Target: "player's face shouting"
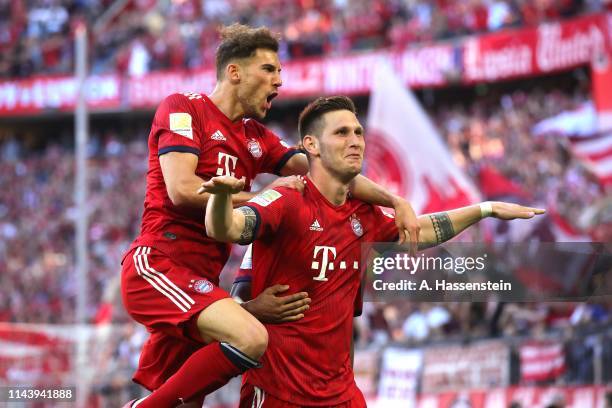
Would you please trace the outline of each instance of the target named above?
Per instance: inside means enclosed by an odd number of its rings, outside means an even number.
[[[271,50],[261,49],[257,49],[255,55],[245,61],[242,65],[242,69],[243,73],[241,77],[237,95],[246,116],[262,119],[266,116],[267,112],[271,107],[271,102],[278,94],[278,89],[282,84],[280,74],[281,68],[277,53]]]
[[[364,131],[355,114],[347,110],[327,112],[323,117],[324,123],[324,127],[319,138],[320,148],[320,155],[323,166],[331,172],[340,176],[344,179],[351,179],[361,172],[365,148]]]

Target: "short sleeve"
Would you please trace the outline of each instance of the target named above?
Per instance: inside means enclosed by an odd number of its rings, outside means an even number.
[[[270,173],[280,175],[280,171],[293,155],[300,153],[299,149],[290,146],[279,138],[276,134],[259,124],[262,136],[262,140],[267,152],[263,162],[261,172],[264,173]]]
[[[169,152],[186,152],[200,155],[200,146],[202,134],[202,125],[192,102],[187,96],[180,94],[173,94],[164,99],[159,106],[154,117],[153,124],[158,141],[158,155],[162,155]]]
[[[283,219],[286,209],[289,207],[292,200],[292,194],[291,190],[284,188],[265,190],[244,204],[256,213],[257,220],[254,235],[254,239],[264,239],[270,236],[277,231]]]
[[[395,217],[393,213],[386,209],[383,209],[377,206],[374,206],[374,224],[372,224],[377,226],[373,242],[391,242],[396,241],[399,237],[398,229],[395,223]]]

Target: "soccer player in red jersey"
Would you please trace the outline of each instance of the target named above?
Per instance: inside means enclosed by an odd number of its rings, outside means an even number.
[[[292,408],[314,406],[337,407],[364,407],[366,401],[354,382],[351,359],[352,317],[361,310],[360,284],[361,242],[395,241],[398,237],[398,230],[392,216],[373,205],[365,203],[348,195],[349,184],[361,171],[365,145],[364,131],[357,118],[352,100],[345,97],[318,98],[306,107],[300,117],[299,127],[303,146],[310,162],[310,170],[303,193],[282,187],[263,192],[236,210],[232,209],[231,194],[241,190],[245,182],[232,177],[216,177],[203,184],[203,188],[212,194],[206,210],[206,228],[209,235],[225,242],[252,242],[252,295],[257,295],[270,285],[282,282],[289,284],[292,292],[307,291],[311,299],[310,308],[301,320],[281,325],[268,325],[269,343],[260,369],[245,372],[240,407],[275,407]],[[499,202],[487,203],[419,217],[421,242],[423,246],[436,245],[449,239],[486,216],[493,216],[501,219],[530,218],[544,210]]]
[[[254,196],[249,190],[252,181],[258,173],[274,173],[287,176],[307,173],[308,165],[305,155],[282,144],[279,138],[255,120],[264,118],[281,85],[277,39],[265,28],[256,29],[234,24],[222,32],[223,39],[217,51],[217,86],[210,96],[194,93],[169,95],[157,108],[149,138],[149,166],[141,232],[122,260],[122,298],[127,311],[134,319],[148,328],[150,336],[143,348],[134,380],[154,392],[146,398],[129,404],[134,407],[173,407],[185,401],[201,405],[202,398],[245,370],[259,366],[259,360],[267,345],[267,329],[254,317],[271,316],[276,323],[302,318],[309,301],[305,292],[295,292],[286,296],[278,296],[287,286],[274,285],[252,301],[240,306],[218,287],[219,275],[229,255],[230,246],[206,237],[202,213],[210,195],[198,191],[202,182],[215,176],[226,175],[245,179],[245,190],[233,196],[233,203],[243,202]],[[414,244],[418,236],[418,224],[408,203],[392,196],[364,177],[353,184],[355,196],[391,207],[403,215],[400,228]],[[303,189],[303,182],[295,177],[281,180],[276,185],[291,185]]]

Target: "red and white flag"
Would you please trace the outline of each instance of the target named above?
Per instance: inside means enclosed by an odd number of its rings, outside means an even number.
[[[534,135],[555,134],[567,137],[569,142],[569,149],[599,181],[602,186],[612,185],[612,91],[612,65],[611,56],[603,53],[596,57],[591,66],[592,78],[592,91],[593,103],[589,102],[575,110],[567,111],[542,121],[532,128]]]
[[[606,133],[597,134],[586,138],[574,137],[570,138],[572,151],[584,164],[588,170],[594,174],[602,185],[612,185],[612,129]]]
[[[565,360],[562,343],[543,341],[528,341],[520,346],[520,359],[521,381],[524,382],[551,380],[558,378],[565,370]]]
[[[368,131],[366,154],[365,175],[397,194],[407,199],[418,214],[446,210],[470,204],[480,200],[480,194],[473,184],[453,160],[448,148],[414,95],[402,83],[389,66],[381,65],[374,74],[367,125]]]
[[[602,185],[612,184],[612,122],[607,118],[612,116],[612,110],[608,112],[600,110],[604,106],[588,102],[577,109],[563,112],[540,122],[533,127],[532,132],[535,136],[558,135],[567,138],[569,151],[593,174],[594,174]],[[599,83],[594,73],[594,85]],[[598,93],[594,91],[594,95],[596,98]]]

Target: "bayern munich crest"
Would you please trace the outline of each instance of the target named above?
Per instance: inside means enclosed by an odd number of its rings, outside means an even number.
[[[354,216],[351,220],[351,225],[352,229],[356,236],[361,237],[363,234],[364,233],[363,228],[359,220],[355,217]]]
[[[203,294],[208,293],[212,291],[214,287],[212,283],[205,279],[202,279],[198,280],[191,280],[191,284],[188,286],[191,288],[195,291]]]
[[[247,144],[247,148],[254,158],[259,158],[261,157],[263,152],[262,151],[261,147],[258,141],[254,139],[250,139]]]

